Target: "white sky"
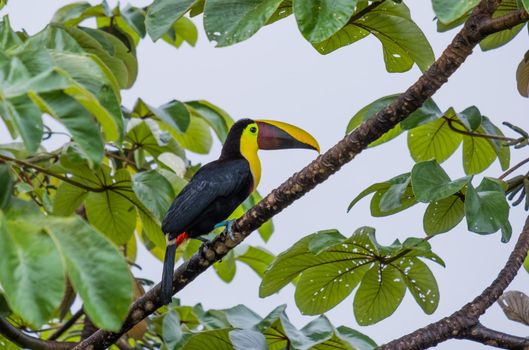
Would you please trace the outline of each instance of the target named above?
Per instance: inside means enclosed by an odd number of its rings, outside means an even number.
[[[247,41],[227,48],[217,49],[207,41],[200,18],[194,20],[199,28],[199,41],[195,48],[184,45],[178,50],[162,42],[154,44],[147,38],[138,47],[140,74],[133,88],[123,93],[124,104],[130,107],[139,95],[149,103],[156,105],[172,100],[207,99],[224,109],[236,119],[245,117],[277,119],[295,124],[309,131],[318,139],[323,150],[330,148],[342,137],[350,117],[365,105],[380,97],[405,90],[420,74],[417,68],[403,74],[390,74],[385,71],[380,43],[373,36],[326,56],[319,55],[299,33],[292,16],[260,31]],[[304,236],[321,229],[337,228],[346,236],[362,225],[376,226],[378,240],[384,244],[411,236],[422,237],[422,218],[426,205],[420,204],[399,214],[385,218],[372,218],[369,213],[369,199],[364,199],[347,215],[346,208],[351,199],[372,183],[385,180],[412,169],[413,163],[406,147],[406,136],[402,135],[391,143],[366,151],[330,179],[274,218],[276,230],[266,248],[277,254]],[[354,320],[352,306],[353,294],[327,314],[334,325],[346,325],[365,333],[381,344],[448,315],[472,299],[490,283],[503,265],[521,230],[526,214],[520,207],[510,210],[514,236],[509,244],[500,244],[500,234],[481,236],[467,232],[465,223],[431,241],[435,252],[445,260],[447,268],[429,264],[438,281],[441,297],[439,308],[432,316],[425,315],[409,293],[394,315],[371,327],[359,327]],[[442,110],[454,105],[457,111],[475,104],[498,125],[507,120],[528,130],[527,101],[516,92],[515,70],[527,48],[527,33],[525,29],[515,40],[499,50],[483,53],[478,48],[434,98]],[[299,327],[314,318],[301,316],[293,300],[294,290],[290,285],[276,295],[265,299],[258,298],[259,278],[247,267],[239,263],[236,277],[231,284],[225,284],[210,269],[178,295],[184,304],[191,305],[200,302],[207,308],[227,308],[243,302],[263,316],[278,305],[287,302],[289,318]],[[263,175],[259,189],[262,194],[267,193],[314,158],[315,153],[299,150],[262,153]],[[2,13],[9,13],[13,27],[34,33],[44,26],[57,8],[70,2],[63,0],[12,0]],[[408,0],[412,15],[426,35],[438,57],[456,32],[436,33],[430,1]],[[496,304],[481,320],[484,325],[523,336],[527,336],[527,328],[507,320]],[[144,270],[139,275],[159,282],[161,274],[161,264],[143,250],[138,259]],[[443,166],[453,179],[463,175],[460,149]],[[480,349],[485,347],[471,342],[454,340],[439,345],[439,349]],[[529,276],[523,269],[510,288],[528,292]],[[194,162],[216,159],[219,149],[218,142],[208,157],[188,155]],[[502,174],[496,162],[484,173],[491,176]],[[526,156],[526,150],[513,152],[512,165]],[[247,243],[263,245],[258,235],[254,233]],[[0,141],[9,139],[5,129],[0,125]],[[144,6],[150,1],[130,1],[133,5]],[[473,183],[479,183],[481,175]]]

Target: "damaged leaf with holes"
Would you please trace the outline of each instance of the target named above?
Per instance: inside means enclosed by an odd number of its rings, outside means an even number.
[[[295,299],[298,307],[302,313],[313,315],[320,314],[332,309],[357,289],[353,304],[355,317],[360,325],[374,324],[394,313],[408,290],[425,313],[430,314],[434,312],[439,302],[439,290],[433,273],[423,260],[427,259],[444,266],[442,259],[432,252],[427,239],[409,238],[402,243],[398,240],[389,246],[382,246],[377,242],[374,229],[370,227],[361,227],[349,239],[335,230],[319,231],[300,240],[289,249],[279,255],[265,273],[260,288],[260,296],[265,297],[277,292],[289,283],[296,281]]]

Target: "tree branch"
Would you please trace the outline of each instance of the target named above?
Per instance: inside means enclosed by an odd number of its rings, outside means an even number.
[[[512,281],[521,267],[529,249],[529,218],[528,218],[518,240],[505,265],[491,285],[487,288],[476,298],[451,315],[427,326],[379,347],[380,350],[401,349],[422,349],[434,346],[443,341],[453,338],[466,338],[472,335],[472,331],[476,329],[476,334],[480,334],[484,336],[487,334],[492,335],[492,333],[487,333],[479,327],[475,328],[479,324],[478,319],[502,294],[505,289]],[[476,336],[473,340],[477,341],[478,335]]]
[[[489,20],[501,0],[482,0],[460,31],[436,62],[404,93],[390,105],[365,122],[330,149],[298,173],[295,174],[236,221],[232,228],[235,239],[222,235],[207,246],[202,246],[199,252],[179,266],[175,272],[173,282],[173,293],[178,292],[191,282],[215,262],[219,260],[253,231],[336,172],[345,164],[349,162],[372,142],[394,127],[401,121],[418,108],[442,86],[472,52],[473,48],[489,33],[482,30],[482,22]],[[158,284],[132,305],[128,315],[120,331],[114,332],[100,330],[79,344],[75,349],[102,349],[112,344],[123,334],[162,305],[159,297],[160,285]]]
[[[491,346],[505,349],[524,350],[529,348],[529,338],[515,336],[494,330],[487,328],[478,322],[475,326],[461,332],[454,338],[470,340]]]
[[[49,340],[54,340],[58,339],[61,335],[76,323],[78,319],[82,316],[84,312],[83,308],[81,308],[74,314],[59,328],[49,337]]]
[[[529,20],[529,14],[523,7],[517,10],[500,17],[491,18],[484,22],[481,26],[481,32],[484,36],[505,30],[510,29],[517,25]]]
[[[63,342],[51,341],[47,341],[27,335],[7,321],[4,317],[0,317],[0,334],[1,334],[10,341],[17,345],[23,348],[28,348],[34,350],[68,350],[72,348],[76,343]]]

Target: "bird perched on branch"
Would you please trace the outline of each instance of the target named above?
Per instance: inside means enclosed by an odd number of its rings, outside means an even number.
[[[172,294],[172,284],[176,247],[189,238],[197,238],[210,232],[216,227],[227,226],[225,232],[231,235],[231,222],[223,222],[256,188],[261,178],[261,166],[257,153],[258,149],[269,150],[293,148],[302,148],[320,151],[317,141],[309,134],[296,126],[276,121],[243,119],[236,122],[231,128],[222,149],[219,159],[204,165],[193,177],[175,199],[168,211],[162,223],[162,229],[167,237],[167,244],[161,286],[161,300],[166,304],[170,302]]]

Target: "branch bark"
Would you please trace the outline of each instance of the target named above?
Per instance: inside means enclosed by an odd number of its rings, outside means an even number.
[[[491,16],[501,0],[482,0],[460,31],[436,62],[404,93],[390,105],[365,122],[337,144],[290,178],[237,220],[233,226],[234,239],[222,235],[206,246],[202,246],[200,251],[176,269],[173,281],[173,293],[180,291],[214,263],[219,260],[257,228],[339,170],[342,166],[350,161],[372,142],[394,127],[401,121],[418,108],[440,88],[472,52],[473,48],[487,35],[495,31],[507,29],[526,20],[527,16],[519,16],[515,19],[501,22],[497,19],[491,24]],[[102,349],[114,343],[123,334],[162,305],[159,297],[160,285],[157,285],[133,304],[127,317],[120,331],[114,332],[100,330],[76,346],[75,350],[88,349],[93,350]]]
[[[505,349],[520,350],[525,350],[529,349],[529,338],[515,336],[494,330],[487,328],[478,322],[476,325],[469,329],[463,331],[455,337],[458,339],[463,339],[477,342],[491,346]]]
[[[23,348],[28,348],[34,350],[69,350],[76,344],[74,343],[42,340],[38,338],[27,335],[7,321],[4,317],[0,317],[0,333],[7,339],[17,345]]]

